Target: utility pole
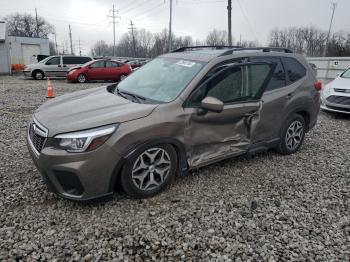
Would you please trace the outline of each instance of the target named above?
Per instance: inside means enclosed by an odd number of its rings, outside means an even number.
[[[79,37],[78,43],[79,51],[79,55],[82,56],[81,47],[81,41]]]
[[[39,37],[39,29],[38,20],[37,9],[35,8],[36,22],[36,36]]]
[[[60,54],[59,53],[57,42],[56,33],[54,33],[55,41],[56,54]]]
[[[232,0],[228,0],[228,4],[227,8],[228,12],[228,45],[231,46],[232,46],[232,24],[231,20],[232,4]]]
[[[71,25],[69,23],[69,31],[70,45],[71,52],[72,56],[74,53],[73,48],[72,33],[71,29]]]
[[[332,14],[330,23],[329,27],[328,36],[327,34],[326,44],[324,49],[323,56],[326,57],[327,55],[327,50],[329,42],[329,40],[330,36],[333,23],[334,16],[337,5],[336,1],[335,3],[334,1],[332,4]]]
[[[172,48],[172,12],[173,4],[173,0],[170,0],[170,14],[169,29],[168,44],[168,52],[171,52]]]
[[[127,29],[131,30],[133,45],[133,53],[135,59],[136,57],[136,43],[135,39],[134,30],[136,30],[136,27],[135,29],[134,24],[132,20],[130,22],[130,28]]]
[[[113,3],[113,7],[112,10],[109,10],[109,15],[106,17],[111,18],[113,19],[111,20],[113,21],[109,22],[113,24],[113,40],[114,38],[113,45],[113,56],[115,56],[116,39],[115,32],[115,26],[118,22],[117,23],[116,19],[121,17],[117,16],[118,11],[115,8]]]

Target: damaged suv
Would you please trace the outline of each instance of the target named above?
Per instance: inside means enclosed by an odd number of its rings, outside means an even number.
[[[284,154],[292,154],[301,147],[305,135],[316,123],[320,105],[320,85],[316,80],[312,69],[303,57],[283,48],[188,47],[179,49],[156,58],[118,84],[75,92],[48,101],[33,113],[27,136],[29,150],[33,159],[49,188],[62,197],[75,200],[87,200],[112,196],[116,188],[120,186],[127,194],[136,197],[146,197],[155,195],[171,182],[176,174],[187,174],[189,170],[198,168],[228,158],[248,153],[253,154],[273,148]]]

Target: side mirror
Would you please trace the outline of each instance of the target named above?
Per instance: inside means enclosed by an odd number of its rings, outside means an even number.
[[[205,110],[217,113],[221,113],[223,111],[224,107],[224,103],[218,99],[213,97],[208,96],[201,101],[201,105],[202,109],[206,109]]]

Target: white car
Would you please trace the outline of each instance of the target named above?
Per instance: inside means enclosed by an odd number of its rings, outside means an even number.
[[[321,99],[321,109],[327,111],[333,112],[350,114],[350,68],[340,75],[333,81],[326,85],[322,92]]]

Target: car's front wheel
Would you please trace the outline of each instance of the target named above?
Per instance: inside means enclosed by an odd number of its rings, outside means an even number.
[[[87,78],[85,74],[79,74],[78,78],[77,79],[79,83],[83,83],[87,82]]]
[[[295,152],[299,150],[303,143],[305,135],[306,130],[305,126],[305,122],[304,118],[300,115],[296,114],[287,120],[282,130],[281,137],[280,146],[279,144],[278,151],[281,153],[286,155],[295,153]]]
[[[40,80],[44,79],[45,76],[43,71],[39,70],[35,70],[32,75],[35,80]]]
[[[177,169],[177,157],[175,149],[170,145],[155,145],[142,150],[137,151],[126,163],[123,168],[121,176],[121,185],[123,189],[128,195],[139,198],[154,196],[167,186],[175,176]]]

